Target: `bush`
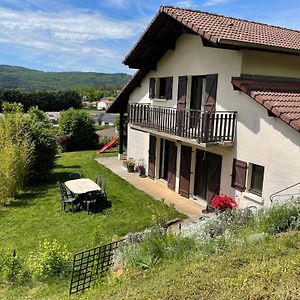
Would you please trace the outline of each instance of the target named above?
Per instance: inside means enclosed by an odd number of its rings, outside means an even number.
[[[39,251],[32,253],[29,257],[27,262],[28,268],[30,272],[34,278],[44,278],[56,276],[60,276],[60,277],[65,275],[69,272],[70,268],[70,263],[71,253],[67,250],[66,246],[62,246],[56,241],[50,242],[46,240],[41,243]]]
[[[35,107],[29,108],[28,114],[24,122],[24,128],[25,132],[28,132],[30,138],[34,145],[33,157],[29,172],[29,183],[41,182],[46,180],[50,177],[53,166],[54,168],[55,157],[57,153],[57,144],[55,138],[54,132],[52,130],[51,125],[48,118],[46,114]]]
[[[58,145],[60,151],[65,152],[71,151],[72,149],[71,139],[69,135],[58,135],[60,136],[56,136],[56,141]]]
[[[283,232],[281,231],[286,231],[290,229],[299,229],[300,215],[300,198],[292,203],[287,203],[280,205],[276,205],[272,207],[267,210],[260,213],[259,221],[259,225],[262,230],[267,233],[273,234]]]
[[[78,150],[93,149],[98,146],[98,135],[95,134],[95,125],[93,120],[88,113],[82,110],[70,109],[60,114],[59,122],[61,134],[70,136],[72,150]]]
[[[99,141],[99,147],[103,147],[104,146],[111,141],[112,138],[108,136],[104,136],[100,138]]]
[[[23,120],[23,114],[18,110],[18,111],[7,113],[4,118],[0,118],[0,176],[1,180],[0,189],[0,201],[4,201],[15,196],[22,188],[29,171],[30,163],[32,163],[33,145],[28,132],[24,132],[22,128]]]

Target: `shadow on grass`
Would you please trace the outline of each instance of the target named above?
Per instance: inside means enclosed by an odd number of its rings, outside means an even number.
[[[16,196],[14,200],[8,203],[6,206],[13,207],[31,206],[35,204],[32,202],[36,201],[34,200],[38,198],[42,198],[45,196],[47,189],[46,185],[45,187],[42,191],[41,189],[35,190],[25,191],[22,193]]]
[[[65,166],[60,164],[55,164],[54,167],[54,169],[81,169],[81,166],[79,165],[75,165],[67,166],[69,165]]]

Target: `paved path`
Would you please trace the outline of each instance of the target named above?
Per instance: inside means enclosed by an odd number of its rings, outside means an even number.
[[[191,200],[187,199],[183,197],[171,190],[164,184],[159,182],[155,182],[148,178],[143,178],[139,177],[137,173],[128,173],[126,169],[123,167],[122,162],[115,157],[104,157],[102,158],[97,158],[96,161],[103,165],[119,176],[127,181],[136,187],[136,188],[141,190],[148,194],[154,198],[159,200],[164,199],[165,203],[169,204],[173,204],[176,210],[185,214],[192,220],[196,220],[203,216],[202,210],[204,210],[204,207],[197,203]]]

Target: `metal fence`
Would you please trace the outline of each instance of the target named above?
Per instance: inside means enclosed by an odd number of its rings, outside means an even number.
[[[113,263],[113,256],[115,252],[124,241],[124,239],[116,241],[100,246],[77,253],[74,255],[72,273],[71,278],[70,291],[70,295],[75,293],[84,291],[90,287],[92,282],[106,275],[110,268]]]

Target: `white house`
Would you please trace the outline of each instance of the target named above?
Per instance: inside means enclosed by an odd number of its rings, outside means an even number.
[[[163,6],[124,61],[129,67],[139,69],[131,81],[126,85],[108,112],[119,112],[122,116],[128,110],[129,117],[127,156],[139,159],[143,158],[147,163],[148,176],[154,180],[165,181],[169,188],[192,200],[210,202],[217,194],[225,194],[236,199],[240,207],[269,205],[271,195],[300,182],[300,32],[264,24],[187,9]],[[300,194],[300,185],[294,191]]]
[[[108,98],[102,98],[97,104],[97,110],[107,110],[111,104],[112,104],[113,100]]]

